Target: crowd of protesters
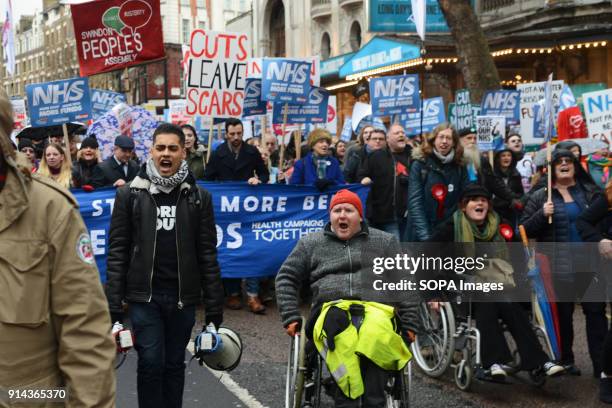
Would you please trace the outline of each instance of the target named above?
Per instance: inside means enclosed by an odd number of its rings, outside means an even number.
[[[525,152],[520,133],[508,131],[503,148],[488,156],[478,149],[475,129],[457,129],[446,123],[439,124],[430,134],[406,135],[405,129],[397,122],[385,127],[369,124],[361,127],[354,140],[340,140],[323,129],[314,129],[298,147],[293,142],[282,147],[274,134],[267,133],[245,141],[243,123],[236,118],[225,121],[226,140],[213,151],[199,143],[196,130],[190,125],[183,125],[185,161],[193,180],[246,182],[253,186],[270,183],[311,185],[323,192],[332,187],[355,182],[371,186],[363,217],[370,227],[386,232],[403,242],[457,241],[460,231],[473,241],[499,239],[499,222],[507,222],[515,230],[523,224],[529,237],[540,242],[570,243],[598,242],[602,259],[612,259],[612,223],[609,210],[612,199],[612,182],[609,176],[610,161],[607,148],[583,157],[579,144],[568,142],[556,143],[552,157],[552,199],[549,199],[545,167],[534,168],[533,154]],[[77,150],[78,138],[72,138],[68,147],[62,145],[62,138],[52,138],[43,147],[36,141],[20,138],[17,148],[29,160],[31,171],[52,179],[64,187],[89,189],[124,186],[144,171],[134,152],[134,140],[125,136],[116,136],[112,156],[103,161],[94,135],[82,139]],[[548,361],[532,336],[520,338],[520,331],[528,330],[524,310],[503,303],[477,310],[479,326],[483,332],[483,343],[492,346],[504,339],[491,321],[501,316],[520,339],[519,352],[529,357],[534,366],[543,367],[547,374],[582,375],[574,363],[573,346],[574,329],[572,324],[575,302],[562,301],[557,303],[562,344],[562,355],[558,364]],[[593,376],[601,379],[601,400],[612,403],[612,337],[605,312],[606,302],[582,302]],[[555,291],[572,293],[594,279],[592,274],[580,272],[581,257],[559,246],[546,254],[555,259]],[[244,279],[247,308],[256,315],[266,310],[261,278]],[[223,279],[227,308],[238,309],[243,307],[241,279]],[[497,353],[484,353],[484,359],[495,376],[505,376],[504,366],[508,354],[500,344]],[[479,205],[485,207],[484,214],[471,208]],[[470,229],[461,230],[459,220]]]

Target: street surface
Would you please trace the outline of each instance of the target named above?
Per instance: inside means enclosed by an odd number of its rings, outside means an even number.
[[[290,342],[281,326],[277,310],[273,306],[268,308],[267,315],[255,315],[245,310],[235,311],[225,310],[225,325],[240,333],[244,346],[242,359],[238,368],[230,373],[218,373],[201,366],[194,359],[187,367],[183,408],[264,408],[282,408],[284,404],[284,394],[286,361]],[[436,380],[427,378],[415,368],[413,372],[413,387],[411,407],[425,408],[444,407],[480,407],[485,408],[502,407],[513,408],[526,407],[583,408],[608,406],[599,402],[597,395],[598,383],[591,375],[591,366],[586,347],[584,320],[581,309],[577,308],[574,319],[576,336],[574,349],[578,366],[584,373],[579,377],[567,376],[548,380],[544,387],[539,389],[525,382],[511,379],[512,384],[498,384],[475,382],[470,393],[463,393],[455,387],[450,371],[446,377]],[[118,369],[117,408],[137,408],[136,385],[136,353],[131,351],[124,365]],[[191,351],[186,351],[186,361],[191,357]],[[195,329],[200,329],[202,324],[196,324]],[[200,312],[198,318],[203,318]]]

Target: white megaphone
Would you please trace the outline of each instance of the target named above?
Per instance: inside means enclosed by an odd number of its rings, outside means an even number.
[[[214,370],[225,371],[230,371],[237,367],[240,361],[242,353],[242,342],[238,334],[229,328],[221,327],[217,330],[211,322],[201,333],[196,336],[194,344],[195,353],[193,357],[198,360],[200,365],[206,364],[210,368]]]

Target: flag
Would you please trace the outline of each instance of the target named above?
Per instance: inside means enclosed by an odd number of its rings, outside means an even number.
[[[11,0],[5,0],[5,18],[2,29],[2,41],[4,52],[4,60],[7,73],[11,76],[14,74],[15,66],[15,42],[13,26],[12,7]]]
[[[552,89],[553,73],[551,73],[548,78],[545,85],[545,93],[543,111],[544,134],[546,142],[552,140],[552,132],[554,120],[554,115],[553,100]]]
[[[426,0],[411,0],[412,15],[412,19],[415,24],[417,33],[423,42],[425,41],[426,21]]]

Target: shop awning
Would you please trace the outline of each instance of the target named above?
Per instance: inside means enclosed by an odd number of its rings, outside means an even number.
[[[353,57],[355,53],[349,53],[330,58],[326,60],[321,61],[320,65],[320,69],[321,77],[324,78],[338,76],[340,68],[351,58]]]
[[[420,47],[410,43],[378,37],[375,37],[365,45],[340,67],[339,74],[341,78],[378,68],[406,61],[420,58]]]

